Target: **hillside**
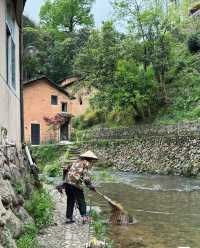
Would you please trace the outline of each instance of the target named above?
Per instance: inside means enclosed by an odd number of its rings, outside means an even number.
[[[161,108],[156,117],[154,122],[158,124],[171,124],[179,122],[183,122],[187,121],[196,120],[200,118],[200,76],[199,72],[200,68],[200,60],[199,55],[190,56],[184,69],[181,72],[180,71],[174,81],[167,86],[167,92],[169,99],[169,104],[166,106]]]

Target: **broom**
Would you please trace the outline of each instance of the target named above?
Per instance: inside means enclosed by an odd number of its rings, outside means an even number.
[[[108,202],[111,207],[111,216],[109,222],[113,224],[124,225],[128,225],[129,223],[129,217],[124,209],[120,204],[115,202],[105,195],[98,191],[95,192],[102,197]]]

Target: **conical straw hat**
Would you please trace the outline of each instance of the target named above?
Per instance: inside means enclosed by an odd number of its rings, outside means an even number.
[[[81,158],[88,158],[96,160],[98,159],[96,155],[91,151],[88,151],[80,155]]]

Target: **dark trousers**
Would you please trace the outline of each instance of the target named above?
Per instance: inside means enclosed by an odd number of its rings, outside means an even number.
[[[76,187],[72,185],[66,183],[65,190],[67,197],[67,204],[66,217],[68,218],[72,218],[75,204],[76,202],[78,205],[79,210],[81,217],[86,216],[86,206],[84,194],[83,190],[79,189]]]

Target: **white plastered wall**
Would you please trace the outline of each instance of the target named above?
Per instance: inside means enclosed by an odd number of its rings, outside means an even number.
[[[7,84],[6,79],[6,24],[5,26],[6,18],[6,5],[5,0],[0,0],[0,131],[2,126],[8,130],[8,140],[17,144],[20,145],[21,128],[20,127],[20,84],[19,61],[19,27],[15,21],[15,28],[16,32],[15,32],[16,62],[16,90],[12,89],[12,87]]]

